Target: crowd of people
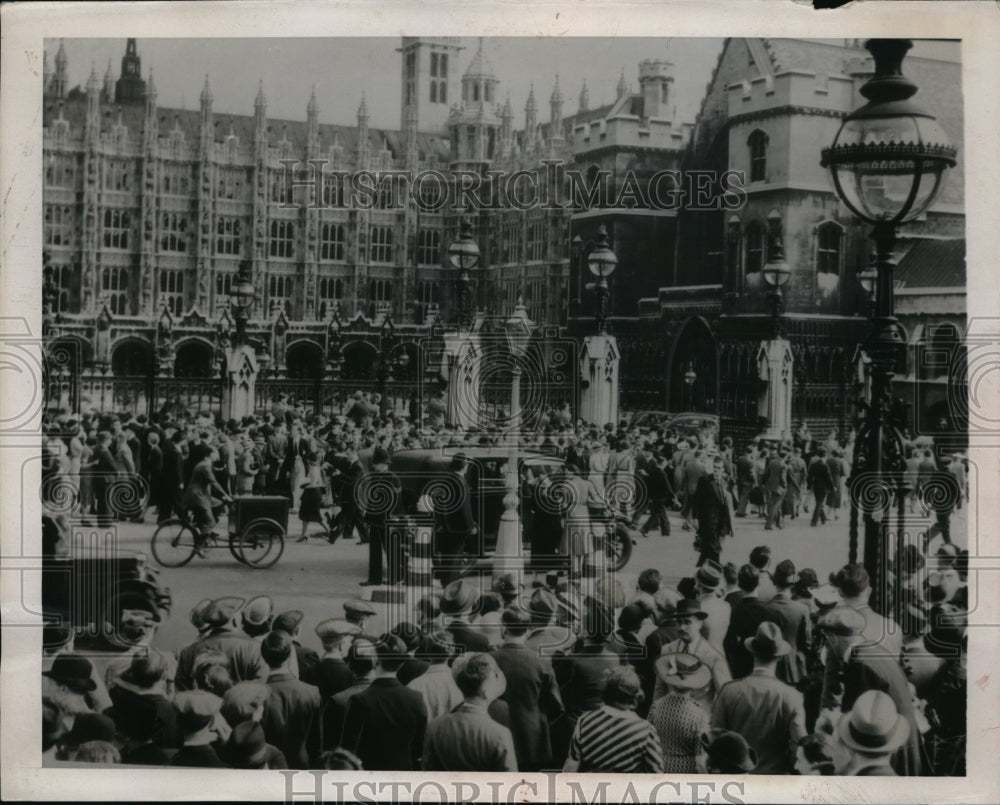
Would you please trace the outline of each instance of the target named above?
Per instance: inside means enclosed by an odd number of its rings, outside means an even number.
[[[772,558],[764,545],[740,562],[721,546],[740,518],[759,516],[769,531],[811,511],[811,526],[840,518],[854,450],[853,434],[817,443],[804,424],[787,440],[756,439],[739,454],[709,426],[689,435],[663,427],[640,429],[575,421],[565,404],[542,414],[535,435],[520,435],[522,450],[563,459],[550,474],[521,473],[522,518],[531,522],[532,559],[562,557],[566,564],[540,562],[534,582],[508,577],[489,590],[444,562],[437,589],[421,598],[414,619],[374,636],[365,631],[371,605],[350,600],[343,616],[313,626],[320,650],[308,647],[302,612],[275,613],[271,599],[204,601],[192,613],[192,642],[174,655],[157,648],[155,619],[132,623],[137,650],[98,673],[89,659],[74,654],[71,632],[49,650],[43,682],[45,756],[79,762],[272,768],[485,771],[709,772],[787,774],[962,774],[964,769],[967,553],[952,545],[947,517],[966,495],[963,457],[939,462],[925,444],[907,444],[913,504],[938,515],[922,544],[907,544],[893,573],[895,610],[878,615],[867,604],[872,584],[864,568],[853,564],[825,574]],[[384,508],[369,511],[359,490],[374,478],[399,487],[390,467],[394,453],[404,449],[497,445],[500,431],[453,428],[434,418],[381,417],[377,398],[359,392],[345,416],[308,415],[283,396],[261,415],[224,423],[207,414],[142,417],[52,412],[45,424],[42,496],[51,515],[114,520],[190,516],[205,537],[216,527],[220,501],[245,493],[285,495],[302,523],[301,540],[315,534],[330,542],[358,537],[370,545],[368,584],[380,584],[385,560],[390,582],[403,580],[400,553],[388,544]],[[692,569],[647,568],[629,593],[610,575],[579,584],[607,520],[615,516],[645,535],[670,536],[671,515],[695,536]],[[459,506],[438,517],[440,553],[458,557],[481,549],[467,489]],[[922,494],[943,476],[952,477],[956,495]],[[113,494],[112,485],[139,478],[131,494]],[[433,514],[434,496],[422,496],[417,507]],[[449,468],[461,477],[462,460]]]

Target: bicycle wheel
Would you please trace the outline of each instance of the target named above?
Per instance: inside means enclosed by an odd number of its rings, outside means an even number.
[[[196,533],[186,522],[176,519],[172,519],[164,522],[158,527],[151,540],[151,552],[158,563],[165,567],[180,567],[186,565],[195,556],[196,538]]]
[[[281,557],[284,547],[284,529],[274,519],[260,518],[250,522],[241,532],[230,536],[231,551],[235,548],[235,553],[241,561],[251,567],[264,569],[273,566]]]

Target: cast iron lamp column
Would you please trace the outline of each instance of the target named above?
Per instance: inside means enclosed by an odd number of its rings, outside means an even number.
[[[504,508],[500,519],[495,556],[492,572],[494,586],[504,576],[510,574],[516,580],[522,577],[524,570],[521,535],[521,524],[517,509],[519,500],[518,483],[519,432],[521,425],[520,391],[521,363],[527,353],[534,324],[529,319],[522,299],[519,295],[514,312],[503,324],[511,358],[512,392],[509,425],[506,436],[507,444],[507,461],[503,502]]]
[[[903,495],[905,461],[891,393],[892,377],[906,366],[906,333],[894,315],[893,254],[897,227],[920,216],[931,206],[942,186],[946,168],[955,166],[956,151],[935,119],[909,100],[917,91],[917,86],[902,75],[901,64],[913,42],[905,39],[872,39],[865,43],[875,62],[875,75],[860,90],[868,102],[845,118],[831,146],[823,149],[821,165],[829,169],[837,195],[854,215],[873,226],[871,237],[876,247],[874,315],[870,334],[862,347],[870,359],[871,395],[859,433],[849,486],[852,502],[850,542],[853,554],[857,539],[858,509],[864,513],[864,564],[872,580],[871,607],[884,615],[896,609],[888,598],[887,576],[889,531],[887,520],[894,495]],[[902,528],[896,541],[897,562],[901,557]]]

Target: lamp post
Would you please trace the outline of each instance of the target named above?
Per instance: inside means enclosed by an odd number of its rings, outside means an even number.
[[[460,224],[460,232],[458,237],[448,248],[449,259],[453,266],[458,269],[459,275],[456,283],[457,313],[457,322],[460,327],[471,328],[472,322],[471,297],[472,291],[472,284],[469,272],[478,265],[480,257],[480,251],[473,234],[471,222],[468,217],[462,217]]]
[[[616,254],[609,248],[607,228],[602,225],[598,230],[594,248],[590,252],[587,258],[588,267],[590,271],[598,280],[596,287],[597,299],[597,311],[596,316],[599,334],[604,336],[607,332],[606,325],[607,311],[610,292],[607,279],[615,270],[618,262]]]
[[[231,287],[230,296],[236,329],[233,347],[237,348],[247,345],[247,325],[249,318],[249,313],[256,299],[256,290],[251,279],[251,265],[250,261],[245,260],[240,263],[235,284]]]
[[[693,362],[689,362],[688,367],[684,375],[684,380],[688,393],[687,392],[688,400],[688,410],[693,409],[693,386],[697,379],[697,375],[693,366]]]
[[[850,540],[853,554],[857,541],[858,502],[864,503],[864,564],[872,579],[872,608],[882,613],[892,611],[892,602],[887,600],[888,526],[885,515],[894,495],[903,495],[905,463],[901,436],[895,424],[891,388],[892,378],[906,363],[906,333],[894,315],[893,271],[895,266],[893,252],[897,227],[920,216],[933,202],[942,186],[946,168],[955,166],[956,151],[937,121],[910,100],[918,87],[902,75],[902,61],[913,42],[905,39],[869,39],[865,45],[875,61],[875,74],[859,91],[869,102],[845,117],[832,145],[822,150],[821,166],[829,169],[837,195],[854,215],[874,227],[871,236],[876,248],[872,329],[863,346],[870,360],[871,392],[858,438],[850,482],[852,505]],[[896,541],[897,559],[901,558],[902,535]]]
[[[775,240],[772,247],[772,255],[763,268],[763,277],[768,286],[772,289],[771,295],[772,309],[772,339],[780,339],[784,337],[782,316],[783,310],[783,294],[782,289],[789,281],[791,273],[784,257],[782,240],[779,235]]]
[[[508,452],[503,503],[504,508],[499,525],[493,572],[494,586],[505,574],[512,574],[515,579],[521,578],[524,569],[521,551],[521,525],[517,510],[519,500],[518,483],[519,428],[521,423],[520,394],[521,363],[527,353],[534,324],[528,317],[523,298],[519,296],[514,312],[504,323],[504,330],[510,354],[512,382],[509,424],[506,436]]]

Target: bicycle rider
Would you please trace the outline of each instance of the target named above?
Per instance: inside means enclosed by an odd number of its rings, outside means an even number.
[[[194,455],[192,473],[182,499],[184,510],[189,513],[197,534],[195,550],[200,557],[205,557],[205,546],[210,538],[220,536],[212,530],[216,525],[216,509],[219,505],[212,495],[213,491],[223,502],[228,503],[232,500],[215,478],[212,467],[219,458],[218,450],[211,444],[197,443],[190,447]]]

